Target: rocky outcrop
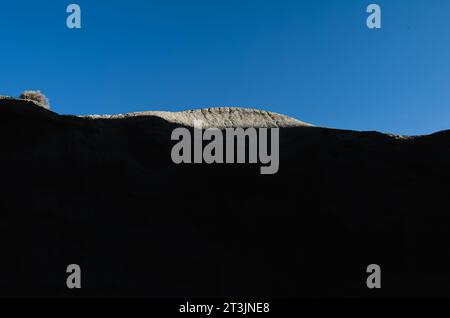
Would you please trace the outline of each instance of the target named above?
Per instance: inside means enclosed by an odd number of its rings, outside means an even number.
[[[201,297],[227,297],[396,296],[449,296],[450,224],[448,185],[450,178],[450,131],[445,131],[426,136],[410,137],[312,127],[284,116],[260,111],[229,108],[191,111],[178,113],[148,112],[130,115],[82,117],[56,114],[27,101],[1,99],[0,104],[0,252],[0,296],[72,296]],[[248,164],[174,164],[171,159],[171,132],[181,124],[187,126],[197,118],[219,127],[256,125],[280,127],[280,164],[278,174],[260,175],[258,165]],[[75,293],[65,287],[67,264],[80,264],[83,275],[83,288]],[[366,286],[366,266],[376,263],[382,268],[382,289],[370,291]]]
[[[201,121],[204,128],[250,127],[287,127],[312,126],[312,125],[287,116],[267,111],[254,109],[231,107],[223,107],[219,108],[210,108],[175,112],[157,111],[152,111],[140,112],[117,115],[90,115],[85,117],[93,119],[120,119],[138,116],[156,116],[175,124],[192,127],[195,121]]]

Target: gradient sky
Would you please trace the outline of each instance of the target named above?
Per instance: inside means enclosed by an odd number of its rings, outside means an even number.
[[[0,3],[0,94],[16,96],[25,89],[40,89],[48,96],[54,111],[66,114],[106,114],[148,110],[176,110],[222,106],[255,107],[286,114],[320,126],[360,130],[374,130],[404,134],[424,134],[450,128],[450,0],[400,0],[378,1],[344,0],[157,0],[71,0],[16,0]],[[382,30],[369,30],[366,26],[366,6],[375,2],[382,7]],[[66,27],[66,6],[71,3],[80,4],[82,11],[82,30],[71,30]]]

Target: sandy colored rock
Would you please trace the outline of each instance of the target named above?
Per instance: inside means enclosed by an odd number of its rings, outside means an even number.
[[[272,112],[261,110],[247,108],[229,107],[222,107],[220,108],[209,108],[174,112],[162,111],[149,111],[115,115],[90,115],[85,117],[93,119],[118,119],[139,116],[157,116],[169,122],[186,126],[193,126],[195,120],[201,121],[204,128],[248,127],[287,127],[312,126],[312,125],[284,115]]]

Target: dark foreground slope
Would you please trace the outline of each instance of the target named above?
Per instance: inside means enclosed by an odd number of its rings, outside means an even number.
[[[54,114],[25,102],[0,100],[0,296],[287,296],[450,296],[450,212],[449,208],[450,152],[450,132],[444,132],[412,139],[400,139],[374,132],[357,132],[308,127],[286,128],[280,131],[280,169],[277,175],[259,175],[259,165],[174,165],[170,157],[172,124],[157,117],[135,117],[127,119],[92,120]],[[66,289],[66,266],[74,262],[82,267],[82,289],[75,291]],[[374,291],[366,288],[366,267],[373,262],[382,266],[382,289]]]

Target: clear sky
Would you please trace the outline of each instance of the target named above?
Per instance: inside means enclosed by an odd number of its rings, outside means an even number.
[[[66,114],[106,114],[148,110],[176,110],[222,106],[255,107],[286,114],[320,126],[360,130],[370,130],[406,134],[424,134],[450,128],[450,0],[399,0],[377,1],[347,0],[123,0],[15,0],[0,2],[0,94],[17,96],[24,89],[40,89],[48,96],[54,111]],[[71,30],[66,27],[66,6],[71,3],[80,4],[82,12],[82,30]],[[382,29],[368,30],[366,7],[372,3],[380,4],[382,11]]]

